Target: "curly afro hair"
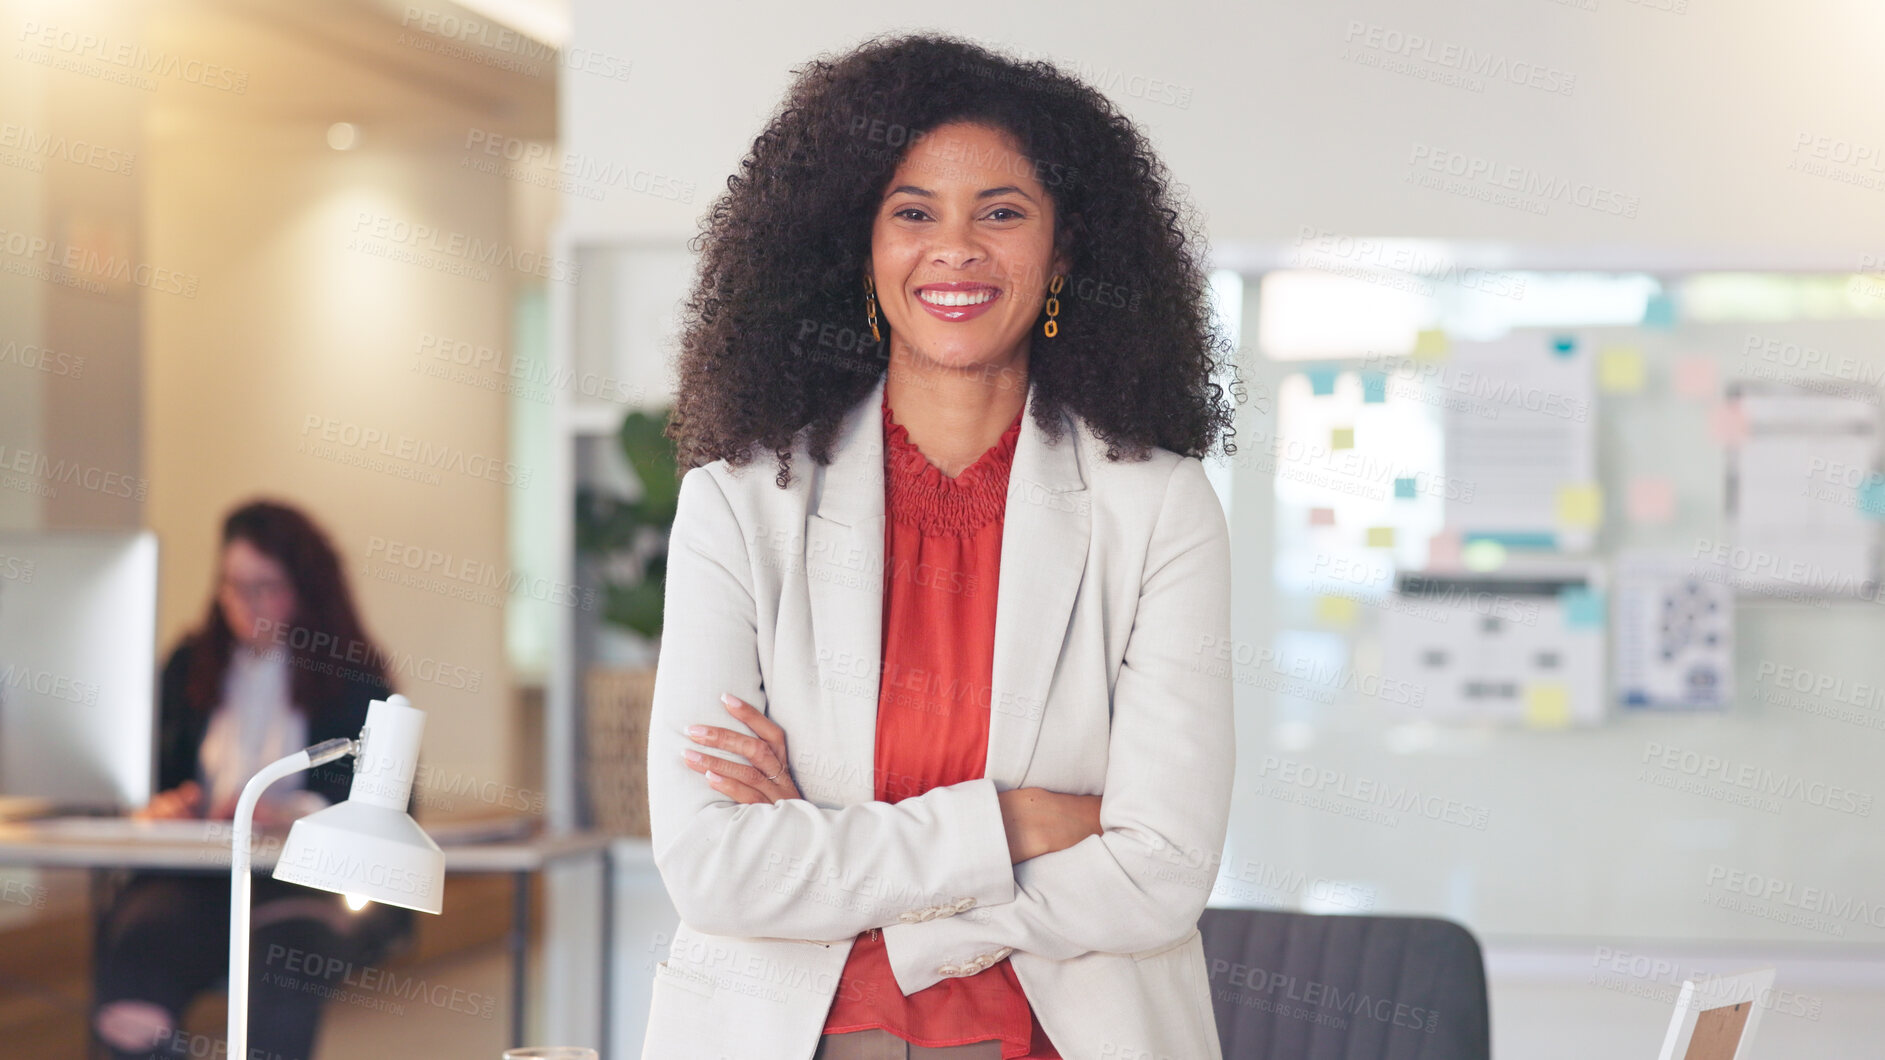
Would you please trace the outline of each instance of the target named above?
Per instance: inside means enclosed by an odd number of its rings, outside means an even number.
[[[834,61],[819,57],[797,69],[794,83],[688,244],[700,254],[699,273],[683,309],[677,406],[667,427],[682,471],[720,458],[741,467],[763,446],[778,457],[777,486],[788,486],[792,451],[801,430],[813,460],[827,465],[842,416],[876,384],[888,364],[888,346],[870,337],[863,284],[874,218],[886,186],[913,140],[952,122],[974,122],[1010,133],[1055,203],[1056,245],[1066,247],[1071,259],[1055,338],[1032,341],[1027,371],[1036,391],[1031,414],[1049,437],[1059,437],[1058,409],[1076,412],[1105,444],[1108,460],[1143,459],[1151,446],[1203,457],[1221,437],[1225,455],[1234,453],[1234,412],[1213,373],[1234,363],[1234,342],[1219,332],[1206,305],[1205,244],[1145,138],[1100,91],[1044,61],[1018,61],[952,35],[873,37]]]

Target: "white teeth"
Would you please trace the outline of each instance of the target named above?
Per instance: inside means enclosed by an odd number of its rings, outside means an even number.
[[[982,289],[971,292],[958,292],[924,289],[919,292],[919,298],[933,305],[952,307],[976,305],[989,301],[994,297],[995,292],[988,289]]]

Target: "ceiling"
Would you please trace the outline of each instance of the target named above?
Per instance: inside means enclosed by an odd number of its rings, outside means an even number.
[[[420,146],[461,144],[470,127],[528,140],[556,139],[557,50],[496,24],[489,17],[440,0],[412,4],[382,0],[166,0],[145,9],[144,41],[151,50],[225,67],[248,76],[240,93],[165,81],[152,102],[148,132],[151,137],[225,135],[233,128],[301,136],[340,121],[358,125],[365,137]]]

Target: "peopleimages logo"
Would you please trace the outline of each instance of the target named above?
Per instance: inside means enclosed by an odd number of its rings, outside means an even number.
[[[1640,762],[1700,782],[1714,782],[1765,796],[1800,800],[1811,806],[1869,817],[1875,796],[1820,780],[1782,773],[1746,762],[1739,762],[1714,754],[1650,741],[1646,743]]]
[[[0,444],[0,472],[15,472],[39,480],[38,484],[51,491],[46,495],[57,495],[48,484],[73,485],[92,492],[128,499],[144,500],[148,491],[148,480],[61,458],[55,462],[43,453]]]
[[[390,434],[382,429],[346,420],[310,413],[304,416],[301,445],[305,446],[312,442],[325,442],[329,448],[338,447],[418,465],[418,469],[432,472],[445,471],[528,489],[532,470],[512,462],[401,434]]]
[[[192,298],[198,293],[199,279],[195,274],[182,273],[101,250],[81,243],[67,242],[17,231],[0,229],[0,253],[17,261],[8,264],[29,264],[72,273],[74,282],[83,281],[86,289],[105,294],[104,287],[90,281],[104,280]]]
[[[1348,772],[1270,755],[1264,757],[1257,772],[1258,776],[1311,792],[1335,796],[1358,803],[1402,813],[1414,813],[1434,821],[1485,830],[1489,821],[1489,809],[1420,790],[1412,785],[1385,783],[1370,778],[1351,776]]]
[[[316,845],[308,845],[300,848],[294,857],[283,856],[278,863],[276,878],[295,883],[328,885],[336,881],[357,882],[374,889],[390,890],[409,895],[416,899],[430,897],[431,879],[426,873],[399,869],[367,859],[356,854],[322,848]]]
[[[1350,1018],[1368,1019],[1384,1025],[1431,1033],[1437,1029],[1439,1013],[1435,1010],[1371,994],[1364,990],[1345,991],[1341,986],[1214,957],[1210,963],[1210,974],[1213,979],[1223,976],[1230,985],[1244,992],[1243,996],[1227,996],[1222,999],[1250,1008],[1260,996],[1272,1001],[1292,1002],[1310,1009],[1331,1009]]]
[[[155,51],[127,39],[116,39],[87,30],[28,21],[23,24],[17,39],[27,45],[63,54],[73,60],[97,62],[116,69],[123,77],[111,78],[149,91],[157,87],[150,77],[167,78],[207,88],[244,95],[250,76],[248,72],[164,51]],[[14,58],[38,62],[40,57],[21,51]]]
[[[476,692],[482,687],[482,671],[407,652],[384,651],[359,638],[343,638],[331,633],[297,625],[276,623],[266,619],[258,619],[254,628],[258,637],[267,636],[276,646],[269,652],[279,652],[295,665],[337,675],[349,680],[381,679],[382,673],[355,668],[375,664],[389,681],[410,678],[455,689]]]
[[[422,254],[433,254],[465,266],[507,269],[553,281],[574,284],[580,279],[580,264],[499,241],[488,241],[470,233],[441,230],[433,226],[366,211],[358,211],[351,231],[356,241],[350,244],[350,249],[367,249],[375,244],[359,244],[361,238],[377,240],[382,248],[398,248]]]
[[[0,690],[17,691],[24,688],[40,696],[75,703],[94,705],[98,702],[99,686],[95,683],[71,678],[41,670],[35,670],[16,663],[9,663],[0,668]]]
[[[359,965],[342,958],[271,943],[264,961],[263,982],[279,988],[297,989],[333,1000],[344,1000],[404,1015],[403,1007],[388,1007],[383,1003],[388,999],[426,1003],[432,1007],[488,1020],[495,1015],[496,997],[389,970]]]
[[[461,557],[442,551],[373,535],[369,537],[367,556],[399,569],[423,575],[431,575],[469,586],[495,590],[508,595],[521,596],[558,606],[571,606],[593,611],[595,604],[595,591],[541,576],[534,576],[485,561]],[[370,565],[364,573],[373,573]]]
[[[1796,911],[1846,923],[1865,924],[1885,930],[1885,905],[1820,887],[1797,887],[1794,882],[1756,872],[1750,872],[1711,862],[1707,875],[1707,887],[1748,898],[1781,905]]]

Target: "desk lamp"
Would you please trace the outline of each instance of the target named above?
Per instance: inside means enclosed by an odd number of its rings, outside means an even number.
[[[278,779],[354,754],[357,758],[349,799],[295,821],[273,874],[276,879],[343,894],[354,910],[370,901],[439,914],[445,861],[440,849],[406,812],[426,716],[397,693],[385,700],[373,700],[358,739],[334,739],[291,754],[264,767],[244,786],[233,819],[227,1050],[229,1058],[247,1057],[251,891],[251,837],[254,810],[264,789]]]

